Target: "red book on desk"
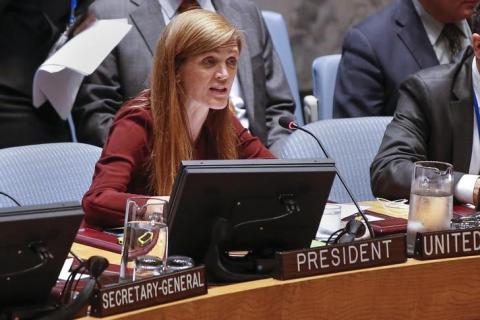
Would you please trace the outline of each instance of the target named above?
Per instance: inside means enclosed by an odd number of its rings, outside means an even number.
[[[80,227],[75,239],[75,242],[86,245],[105,250],[117,253],[121,253],[122,247],[118,241],[118,237],[112,234],[109,234],[99,230],[85,226],[83,223],[81,227]]]
[[[365,212],[366,214],[382,218],[384,220],[374,221],[370,222],[371,225],[376,235],[380,235],[382,236],[391,234],[396,233],[404,233],[406,232],[408,220],[401,218],[389,216],[385,214],[378,213],[367,209]],[[475,209],[469,205],[454,205],[453,210],[454,215],[466,216],[471,215],[475,213]]]
[[[475,208],[471,205],[465,204],[460,204],[458,205],[454,205],[453,209],[453,213],[460,216],[467,216],[475,214],[476,212]]]
[[[371,226],[377,237],[378,235],[383,236],[398,233],[405,233],[407,226],[407,219],[400,218],[387,215],[368,210],[364,210],[365,214],[381,218],[383,219],[381,220],[369,222]]]

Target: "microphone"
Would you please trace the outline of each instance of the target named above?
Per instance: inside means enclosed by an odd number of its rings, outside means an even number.
[[[327,158],[331,158],[321,142],[313,133],[308,130],[301,127],[296,124],[293,117],[285,116],[279,117],[279,124],[284,128],[291,130],[299,130],[306,133],[314,138],[320,148]],[[337,167],[336,169],[337,175],[341,183],[347,192],[352,201],[356,207],[363,220],[364,220],[369,232],[371,238],[375,238],[373,230],[368,220],[363,211],[358,204],[349,188],[343,179]],[[356,227],[349,225],[349,229],[356,229],[361,230],[361,227]],[[348,242],[351,238],[347,239],[343,239],[346,241],[339,240],[339,242]]]
[[[286,116],[282,116],[281,118],[280,116],[278,123],[279,121],[280,126],[281,126],[284,128],[291,130],[299,129],[300,127],[295,123],[293,118]],[[316,139],[317,139],[315,136],[313,137]],[[323,147],[321,147],[322,149],[323,151]]]

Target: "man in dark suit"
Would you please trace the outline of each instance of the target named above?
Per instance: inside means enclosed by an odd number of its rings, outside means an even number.
[[[48,5],[49,1],[31,0],[20,1],[2,1],[0,15],[0,138],[0,148],[51,142],[67,141],[71,139],[67,123],[59,117],[49,103],[45,103],[38,109],[32,105],[32,84],[35,71],[46,58],[51,47],[65,27],[67,19],[68,6],[60,1],[52,1],[57,7]]]
[[[479,107],[473,102],[479,99],[480,89],[480,34],[473,33],[474,57],[470,47],[465,51],[461,60],[457,63],[442,65],[423,70],[412,76],[401,85],[399,92],[399,102],[392,122],[388,125],[378,153],[371,166],[371,181],[373,193],[377,196],[393,199],[409,197],[414,161],[431,160],[452,163],[454,168],[455,198],[459,201],[478,204],[478,196],[480,161],[480,143],[479,138],[480,112],[476,115]],[[479,17],[475,14],[472,29],[476,32],[480,32]]]
[[[477,1],[449,0],[396,0],[392,4],[350,29],[345,37],[342,52],[342,58],[339,66],[334,97],[334,118],[393,115],[398,99],[398,87],[408,76],[422,69],[444,63],[450,63],[456,54],[469,45],[471,32],[465,19],[470,16]]]
[[[0,148],[43,143],[70,141],[72,140],[68,123],[61,119],[48,101],[38,108],[34,107],[32,101],[32,85],[34,75],[37,69],[48,56],[52,46],[66,27],[69,21],[70,7],[69,2],[62,0],[24,0],[20,1],[0,0]],[[79,0],[75,13],[78,22],[82,22],[82,15],[92,0]]]
[[[79,140],[85,142],[101,146],[103,145],[114,116],[124,101],[135,96],[143,89],[149,86],[149,77],[155,45],[167,21],[174,18],[182,1],[176,0],[97,0],[91,9],[98,19],[128,18],[133,28],[91,76],[87,77],[79,92],[73,113],[77,126]],[[198,1],[199,5],[208,10],[213,10],[225,16],[236,26],[245,32],[245,44],[240,55],[238,73],[238,87],[241,92],[240,107],[246,115],[240,118],[244,124],[247,119],[250,131],[261,139],[264,144],[271,147],[288,134],[288,130],[281,128],[278,124],[279,117],[287,115],[292,116],[294,109],[293,99],[277,54],[273,48],[271,40],[259,10],[251,1],[214,0],[210,1]]]

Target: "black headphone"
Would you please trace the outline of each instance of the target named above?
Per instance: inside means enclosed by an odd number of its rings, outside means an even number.
[[[103,272],[109,265],[109,261],[105,258],[100,256],[92,256],[87,261],[86,260],[85,267],[88,271],[91,277],[95,279],[97,281],[99,277]]]
[[[66,282],[61,295],[61,303],[65,305],[69,302],[72,289],[74,289],[73,284],[75,283],[75,279],[78,274],[83,274],[87,272],[90,274],[90,280],[94,280],[94,284],[96,284],[98,278],[104,270],[108,267],[109,263],[107,259],[103,257],[99,256],[92,256],[87,260],[81,260],[77,257],[81,263],[74,269],[73,269],[69,277]],[[78,285],[78,279],[77,282]]]
[[[98,282],[98,279],[105,269],[110,265],[106,258],[99,256],[93,256],[86,260],[80,260],[81,262],[71,273],[64,286],[60,300],[63,305],[52,313],[50,313],[36,320],[54,320],[73,319],[81,309],[85,306],[93,292]],[[87,270],[90,275],[90,278],[82,290],[74,300],[69,303],[72,288],[75,282],[76,275],[85,273]]]
[[[351,219],[344,228],[339,230],[332,234],[328,240],[327,239],[327,244],[349,243],[354,241],[356,238],[360,238],[365,234],[366,230],[366,226],[362,221],[355,219]]]

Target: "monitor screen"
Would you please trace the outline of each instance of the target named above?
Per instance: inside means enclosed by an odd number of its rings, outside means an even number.
[[[79,203],[60,203],[47,205],[0,209],[0,306],[6,306],[25,305],[41,303],[48,299],[52,288],[55,284],[69,251],[84,214]]]
[[[219,217],[225,218],[231,227],[231,235],[224,247],[229,250],[260,251],[266,249],[285,250],[309,247],[315,236],[336,172],[333,161],[328,159],[316,160],[230,160],[182,161],[170,199],[168,216],[169,234],[169,255],[185,255],[194,258],[196,262],[202,263],[212,235],[212,226]]]

